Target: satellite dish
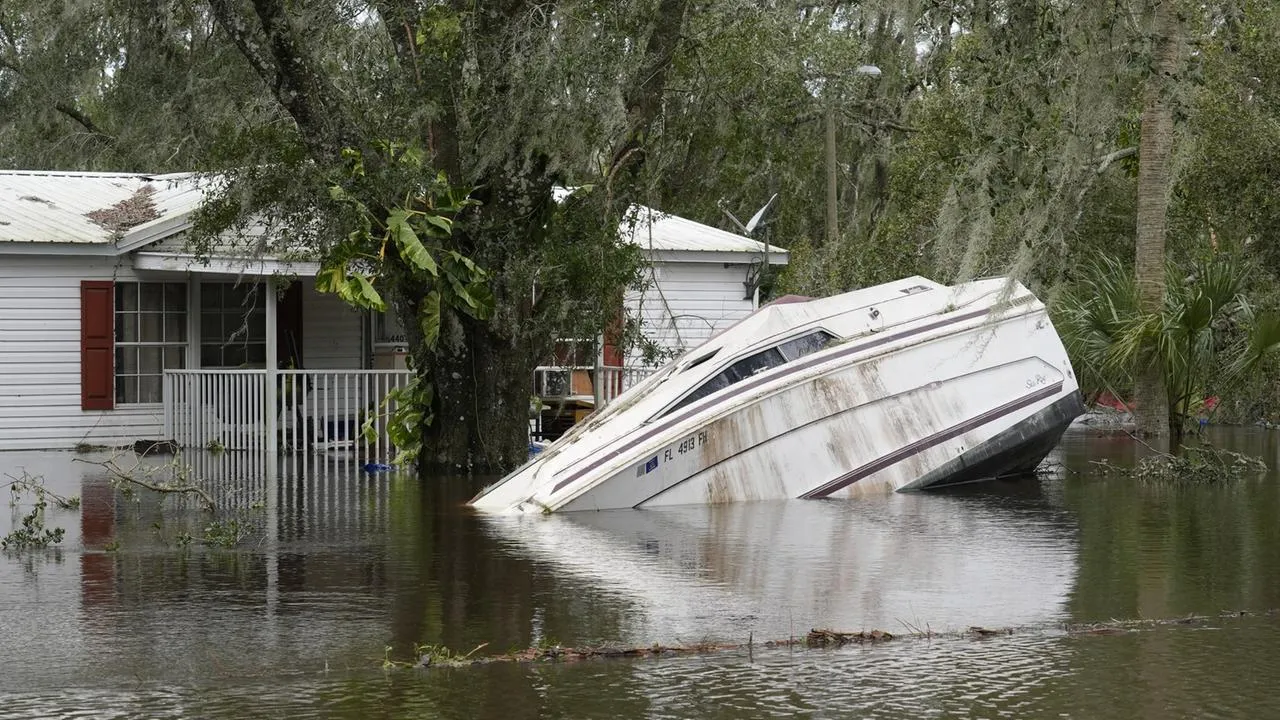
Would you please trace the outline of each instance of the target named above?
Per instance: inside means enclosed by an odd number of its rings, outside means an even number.
[[[771,206],[778,197],[778,193],[774,193],[767,203],[756,212],[749,220],[744,228],[745,233],[749,235],[755,229],[765,213]]]

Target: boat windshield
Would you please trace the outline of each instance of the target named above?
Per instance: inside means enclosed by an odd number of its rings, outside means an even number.
[[[667,414],[690,404],[720,390],[753,376],[793,361],[799,358],[823,349],[836,338],[826,331],[819,330],[801,336],[741,359],[708,380],[669,409]]]

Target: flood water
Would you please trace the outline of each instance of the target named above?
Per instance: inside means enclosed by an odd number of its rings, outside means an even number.
[[[14,717],[650,718],[874,717],[1233,718],[1280,717],[1280,697],[1272,689],[1280,660],[1280,578],[1280,473],[1222,486],[1150,487],[1099,473],[1092,460],[1133,461],[1131,440],[1073,431],[1050,459],[1059,470],[1040,479],[980,484],[945,493],[908,494],[851,502],[805,501],[504,519],[478,517],[460,506],[477,489],[463,479],[422,484],[408,475],[369,474],[339,459],[268,471],[234,455],[192,459],[222,506],[220,526],[185,500],[114,491],[103,468],[57,453],[0,454],[0,473],[42,475],[51,490],[83,499],[79,510],[49,510],[47,523],[67,530],[58,550],[0,555],[0,718]],[[383,670],[384,658],[408,660],[418,642],[487,655],[535,645],[665,645],[750,639],[752,649],[643,660]],[[838,649],[768,648],[763,642],[801,636],[814,627],[840,630],[931,631],[935,636]],[[1213,441],[1280,465],[1280,431],[1215,430]],[[1064,624],[1192,615],[1214,619],[1107,634],[1067,634]],[[0,534],[8,533],[31,503],[26,496],[0,518]],[[957,636],[968,627],[1015,628],[1013,633],[979,640]],[[204,534],[242,534],[234,550],[200,543]]]

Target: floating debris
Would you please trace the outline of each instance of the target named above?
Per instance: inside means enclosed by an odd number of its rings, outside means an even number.
[[[810,647],[824,647],[884,642],[892,640],[894,636],[884,631],[876,630],[851,633],[815,629],[810,631],[806,637],[806,645]]]
[[[1215,484],[1259,477],[1268,470],[1267,464],[1259,458],[1206,445],[1202,446],[1183,446],[1178,455],[1162,453],[1144,458],[1134,467],[1117,466],[1104,459],[1090,462],[1103,472],[1132,478],[1142,483],[1151,485],[1172,484]]]
[[[1069,634],[1101,635],[1118,634],[1164,626],[1200,624],[1209,621],[1212,617],[1193,614],[1181,617],[1158,619],[1119,620],[1113,619],[1105,622],[1081,624],[1066,624],[1063,629]],[[1216,617],[1223,618],[1233,618],[1249,616],[1255,614],[1248,611],[1241,610],[1222,614]],[[1271,614],[1275,611],[1269,611],[1265,614]]]
[[[551,662],[566,663],[599,660],[657,658],[739,651],[750,653],[756,648],[781,648],[801,646],[812,648],[836,648],[851,645],[877,644],[905,638],[923,642],[943,638],[955,640],[979,640],[1024,633],[1065,633],[1070,636],[1117,635],[1169,626],[1199,625],[1214,619],[1231,619],[1253,616],[1273,616],[1280,614],[1278,610],[1255,611],[1239,610],[1222,613],[1216,616],[1192,615],[1160,619],[1112,620],[1103,622],[996,628],[969,626],[963,631],[938,632],[912,630],[900,636],[879,630],[844,632],[827,629],[811,629],[805,636],[757,643],[750,634],[747,642],[722,642],[708,641],[679,645],[568,647],[557,645],[542,645],[496,655],[475,655],[487,644],[482,644],[468,653],[456,653],[442,646],[420,645],[415,647],[415,661],[398,661],[390,658],[391,647],[387,647],[382,665],[385,669],[455,667],[504,663],[526,664]]]

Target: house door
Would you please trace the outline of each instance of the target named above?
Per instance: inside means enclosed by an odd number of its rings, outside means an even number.
[[[303,341],[303,317],[302,284],[294,281],[281,296],[278,302],[277,321],[277,356],[280,367],[300,369],[305,367],[302,355]]]

